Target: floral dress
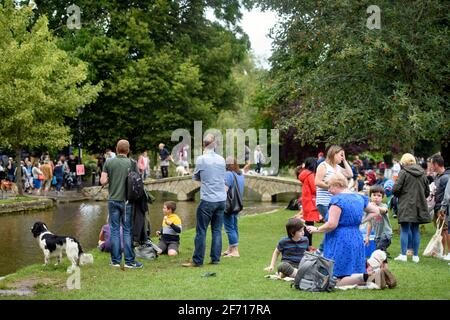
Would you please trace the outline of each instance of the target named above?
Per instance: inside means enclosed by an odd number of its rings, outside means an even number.
[[[332,231],[325,234],[324,243],[324,256],[335,261],[333,275],[340,278],[353,274],[366,272],[365,263],[365,255],[363,238],[359,228],[365,209],[369,202],[368,197],[357,194],[343,193],[331,197],[330,205],[336,205],[342,210],[337,227]]]

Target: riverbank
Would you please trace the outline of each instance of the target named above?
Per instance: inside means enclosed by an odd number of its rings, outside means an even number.
[[[240,234],[240,258],[222,258],[220,265],[209,265],[210,231],[208,235],[206,257],[204,266],[200,268],[184,268],[180,265],[191,258],[194,246],[195,229],[182,232],[181,239],[180,255],[175,257],[161,256],[155,261],[141,261],[145,264],[142,270],[120,270],[109,266],[110,255],[93,250],[95,264],[81,267],[81,290],[68,290],[66,286],[68,261],[65,257],[61,266],[53,266],[33,265],[20,270],[0,282],[0,290],[30,287],[36,294],[30,297],[0,297],[4,299],[179,299],[224,299],[243,300],[272,299],[389,299],[450,299],[450,281],[448,276],[449,268],[447,262],[431,258],[421,257],[420,264],[396,262],[390,259],[389,267],[398,280],[398,286],[391,290],[360,290],[338,291],[331,293],[307,293],[292,289],[288,282],[269,280],[263,277],[267,274],[263,269],[270,263],[272,253],[279,239],[285,235],[285,221],[295,213],[284,209],[264,214],[251,215],[242,217],[239,222]],[[432,224],[427,224],[422,236],[421,253],[434,232]],[[399,237],[396,233],[389,251],[393,257],[399,253]],[[314,246],[318,246],[323,237],[314,235]],[[214,277],[201,277],[207,272],[216,272]],[[396,220],[392,219],[393,229],[399,229]],[[227,239],[224,233],[223,248],[227,246]]]
[[[53,207],[59,203],[66,203],[87,201],[91,198],[76,191],[67,191],[62,194],[58,195],[53,190],[46,196],[27,195],[21,196],[11,196],[8,198],[0,200],[0,214],[22,213],[41,210],[45,210],[49,209]]]
[[[54,207],[54,200],[47,198],[42,198],[30,196],[15,196],[17,197],[12,197],[5,199],[0,200],[0,215],[3,214],[21,213],[39,210],[45,210]]]

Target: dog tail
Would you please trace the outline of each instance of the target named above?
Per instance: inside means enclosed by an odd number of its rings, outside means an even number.
[[[79,267],[80,263],[80,259],[81,257],[84,253],[81,246],[80,242],[78,242],[75,238],[74,240],[76,243],[78,247],[78,255],[77,264]]]

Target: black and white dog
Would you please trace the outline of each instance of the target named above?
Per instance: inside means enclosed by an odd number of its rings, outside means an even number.
[[[72,273],[78,265],[90,264],[93,263],[93,256],[90,254],[84,254],[81,245],[75,238],[67,236],[58,236],[51,233],[45,223],[41,222],[36,222],[31,230],[34,236],[38,241],[40,247],[44,254],[45,262],[46,266],[49,262],[51,257],[56,257],[57,261],[56,266],[60,263],[62,258],[63,250],[65,250],[67,256],[72,264],[67,270],[68,273]]]

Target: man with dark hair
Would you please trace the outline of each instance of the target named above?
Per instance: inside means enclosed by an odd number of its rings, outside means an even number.
[[[126,185],[128,173],[132,169],[132,165],[131,161],[128,157],[129,149],[129,142],[126,140],[120,140],[117,144],[116,150],[118,155],[105,163],[101,177],[100,182],[103,185],[109,184],[109,198],[108,203],[109,219],[111,235],[111,261],[110,265],[114,267],[120,267],[122,259],[120,237],[120,226],[122,221],[123,229],[123,234],[125,261],[124,267],[132,269],[144,267],[140,262],[135,261],[135,255],[132,246],[132,217],[133,205],[126,200]]]
[[[441,213],[439,213],[441,208],[442,202],[444,198],[445,189],[450,177],[450,168],[445,169],[444,164],[444,158],[439,154],[435,154],[430,157],[431,165],[432,170],[436,173],[436,177],[434,182],[436,187],[435,195],[434,220],[438,228],[443,222],[444,224],[442,232],[442,242],[445,254],[446,243],[447,245],[448,253],[446,259],[450,260],[450,237],[448,233],[448,223],[445,216]]]

